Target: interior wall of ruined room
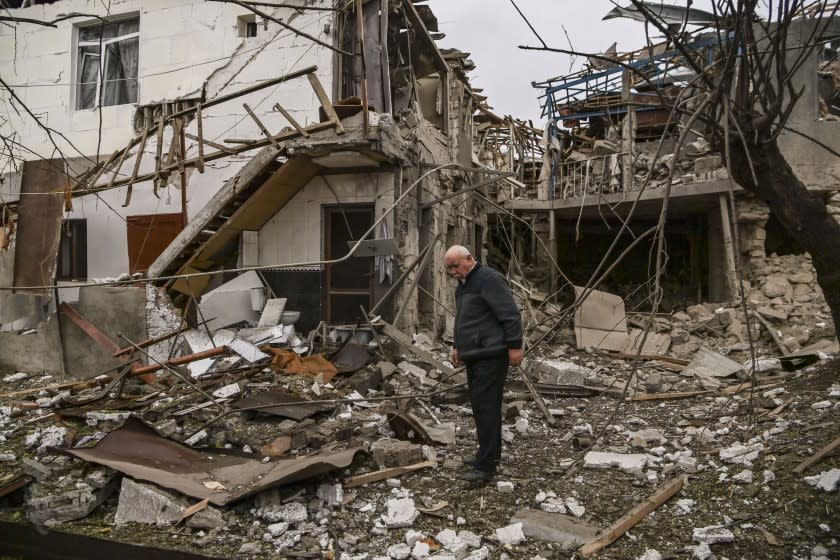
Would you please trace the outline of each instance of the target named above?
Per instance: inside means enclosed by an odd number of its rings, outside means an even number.
[[[325,259],[324,220],[324,207],[337,205],[372,204],[374,208],[374,221],[387,212],[394,200],[394,172],[384,171],[379,173],[347,174],[316,176],[304,187],[258,231],[258,266],[266,266],[296,263],[318,262]],[[394,213],[387,213],[385,220],[390,238],[394,236],[399,247],[405,242],[394,226]],[[381,285],[378,280],[373,283],[373,302],[378,301],[390,286],[387,282]],[[279,273],[290,275],[301,274],[322,269],[321,265],[310,265]],[[293,309],[302,294],[288,294],[278,293],[277,297],[289,297],[288,308]],[[308,288],[321,293],[322,285],[313,285]],[[380,238],[379,227],[368,239]],[[397,275],[399,256],[396,257],[393,276]],[[314,296],[309,292],[307,300]]]
[[[140,26],[138,105],[150,106],[179,99],[215,98],[312,65],[318,66],[317,76],[329,92],[333,82],[333,52],[272,23],[258,22],[258,35],[249,39],[237,35],[237,18],[251,13],[237,5],[190,0],[167,0],[153,3],[136,0],[124,0],[110,4],[112,16],[139,14]],[[59,23],[57,28],[31,26],[15,36],[12,28],[0,28],[0,72],[9,83],[43,87],[20,87],[15,90],[35,114],[49,114],[49,124],[69,137],[83,156],[57,138],[59,144],[78,170],[90,164],[98,149],[103,159],[122,147],[134,136],[134,104],[83,110],[74,109],[75,44],[76,24],[89,22],[77,19]],[[63,217],[87,220],[88,276],[93,277],[114,277],[128,270],[126,216],[181,212],[180,178],[172,173],[167,187],[154,197],[151,182],[135,184],[130,206],[124,207],[126,187],[75,199],[72,210]],[[278,132],[289,124],[271,107],[278,102],[303,126],[318,121],[319,103],[306,78],[299,78],[211,108],[203,112],[203,136],[222,144],[225,138],[261,138],[259,127],[245,113],[241,104],[247,103],[271,132]],[[235,174],[255,152],[248,152],[207,163],[204,175],[188,169],[188,215],[192,218],[227,179]],[[283,20],[327,42],[332,42],[333,11],[269,10]],[[18,10],[20,16],[51,20],[67,10],[106,16],[105,6],[78,0],[69,0],[51,5],[40,5]],[[52,153],[51,143],[31,121],[13,116],[8,125],[17,133],[17,140],[37,153]],[[157,139],[148,139],[139,173],[153,171]],[[132,172],[134,152],[127,159],[118,178],[124,179]],[[187,139],[187,158],[197,155],[197,143]],[[164,156],[170,144],[171,129],[167,128],[163,140]],[[77,300],[76,290],[62,291],[62,299]],[[196,135],[196,123],[193,119],[185,131]],[[328,0],[315,0],[315,5],[332,5]],[[216,150],[206,146],[205,153]],[[5,183],[0,192],[7,194]],[[99,182],[111,179],[106,175]]]

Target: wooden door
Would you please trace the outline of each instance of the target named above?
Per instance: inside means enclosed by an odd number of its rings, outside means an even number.
[[[177,212],[172,214],[160,214],[127,216],[126,221],[128,248],[129,270],[130,274],[146,271],[151,264],[175,238],[184,227],[182,214]]]

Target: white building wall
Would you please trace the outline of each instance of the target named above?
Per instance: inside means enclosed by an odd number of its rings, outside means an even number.
[[[259,266],[320,261],[324,258],[323,241],[322,206],[337,204],[336,194],[343,204],[374,203],[377,220],[394,202],[394,178],[391,172],[365,175],[334,175],[326,177],[335,195],[320,176],[314,178],[283,207],[259,232]],[[386,220],[390,237],[394,237],[393,213],[389,213]],[[370,238],[379,238],[378,229]],[[313,231],[321,231],[313,236]]]
[[[105,4],[96,0],[65,0],[13,11],[15,16],[47,20],[72,12],[114,17],[140,15],[138,103],[144,105],[184,98],[198,98],[203,90],[209,100],[315,64],[324,89],[332,91],[333,52],[268,21],[266,30],[260,17],[255,38],[238,38],[237,18],[251,13],[236,5],[195,0],[112,0]],[[79,25],[97,21],[81,18],[59,23],[57,29],[21,23],[15,28],[0,26],[0,74],[27,106],[49,126],[69,138],[69,143],[54,133],[53,138],[65,157],[96,159],[97,145],[102,159],[126,145],[133,136],[134,104],[75,111],[75,44]],[[64,217],[87,219],[89,277],[115,276],[128,270],[125,216],[181,212],[180,179],[174,173],[159,199],[152,195],[152,182],[135,184],[131,204],[124,208],[125,187],[74,200],[74,209]],[[289,123],[271,108],[279,101],[301,125],[317,122],[319,104],[306,78],[299,78],[205,110],[203,114],[204,137],[222,144],[225,138],[259,138],[262,134],[241,106],[247,102],[271,132],[278,132]],[[227,179],[235,174],[255,151],[227,158],[208,163],[204,175],[191,171],[187,190],[189,215],[194,216]],[[16,133],[16,140],[31,151],[20,150],[18,156],[28,160],[55,157],[53,144],[29,116],[17,117],[7,93],[0,93],[0,114],[9,121],[2,129],[3,134]],[[264,11],[325,42],[332,43],[333,11],[308,11],[298,13],[291,9],[262,7]],[[156,142],[152,137],[147,143],[140,172],[153,171]],[[15,195],[15,181],[0,183],[0,199]],[[123,165],[119,178],[127,178],[133,169],[134,151]],[[187,139],[187,158],[197,155],[197,147]],[[332,5],[328,0],[316,0],[307,4]],[[2,172],[9,172],[8,162],[0,161]],[[195,135],[194,121],[185,131]],[[168,145],[169,128],[164,143],[164,156]],[[205,153],[215,150],[205,146]]]

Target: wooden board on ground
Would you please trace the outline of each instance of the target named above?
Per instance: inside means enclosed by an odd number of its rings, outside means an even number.
[[[612,543],[643,519],[650,513],[662,505],[682,488],[684,480],[681,476],[670,481],[664,485],[648,499],[635,507],[602,532],[598,537],[581,547],[578,551],[583,557],[588,557]]]
[[[794,473],[802,473],[809,467],[821,460],[821,459],[840,446],[840,436],[838,436],[828,444],[813,455],[798,465],[793,470]]]
[[[411,465],[389,468],[358,475],[344,481],[343,486],[346,489],[353,488],[368,483],[375,482],[398,476],[428,467],[434,467],[437,465],[436,461],[427,461]]]

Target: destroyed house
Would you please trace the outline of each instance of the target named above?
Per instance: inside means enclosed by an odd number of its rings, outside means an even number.
[[[663,278],[664,310],[710,301],[725,301],[734,296],[733,261],[737,258],[754,292],[768,281],[803,273],[788,288],[804,303],[820,296],[809,258],[787,235],[765,204],[734,186],[734,213],[729,207],[730,180],[720,154],[711,147],[698,124],[691,128],[679,153],[672,153],[688,116],[671,112],[675,102],[691,108],[692,81],[697,75],[685,62],[684,54],[666,40],[633,51],[616,53],[614,47],[598,57],[591,57],[583,70],[534,83],[547,123],[545,131],[545,152],[535,196],[520,196],[503,204],[533,227],[535,238],[515,220],[504,220],[517,244],[513,249],[531,271],[539,289],[552,294],[563,287],[540,244],[545,245],[572,282],[581,285],[592,275],[632,208],[634,214],[628,225],[632,234],[621,237],[613,256],[629,248],[635,239],[658,224],[671,160],[677,158],[665,231],[668,256]],[[835,155],[840,145],[840,89],[838,85],[838,18],[821,22],[802,18],[793,23],[788,56],[792,62],[798,56],[797,42],[806,42],[817,29],[820,47],[798,67],[793,81],[803,92],[780,139],[780,147],[799,178],[815,196],[823,198],[832,214],[840,219],[840,161]],[[648,292],[643,286],[655,269],[651,235],[645,242],[637,242],[623,262],[604,280],[602,287],[635,303],[644,302]],[[715,33],[701,30],[690,35],[689,49],[698,60],[713,62],[718,38]],[[762,305],[775,296],[756,295],[755,302]],[[727,225],[731,221],[738,225],[737,238]],[[732,252],[726,248],[736,238],[741,242]]]
[[[38,119],[22,111],[1,125],[13,142],[3,154],[2,219],[0,226],[0,324],[5,336],[36,328],[28,357],[69,338],[90,342],[63,312],[54,317],[57,304],[75,305],[100,318],[100,327],[118,330],[120,320],[95,305],[130,297],[132,314],[151,313],[160,294],[149,287],[145,296],[117,294],[124,287],[96,287],[94,283],[143,277],[153,280],[191,320],[217,326],[260,318],[252,308],[212,309],[227,315],[204,317],[201,301],[216,289],[287,299],[285,309],[301,312],[296,327],[305,334],[321,323],[358,325],[368,311],[411,331],[421,323],[439,334],[447,330],[447,309],[454,307],[451,282],[437,266],[448,243],[466,243],[480,256],[488,233],[482,194],[518,193],[534,182],[536,130],[518,121],[493,115],[483,96],[471,89],[467,76],[473,66],[466,53],[437,48],[438,22],[427,5],[398,0],[300,2],[292,7],[246,9],[232,3],[195,1],[112,1],[109,11],[80,0],[65,0],[15,9],[15,16],[56,23],[52,26],[29,25],[25,34],[0,29],[4,103],[26,105]],[[43,369],[86,369],[53,350]],[[10,365],[30,359],[5,343],[0,360]],[[134,326],[135,336],[158,334],[140,324]],[[89,17],[62,18],[67,13],[87,13]],[[92,294],[110,290],[113,300]]]

